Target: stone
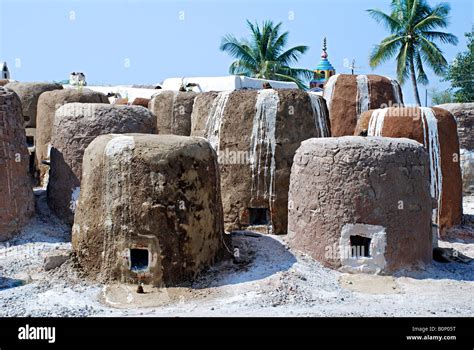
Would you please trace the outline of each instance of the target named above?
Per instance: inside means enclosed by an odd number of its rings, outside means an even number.
[[[57,83],[48,83],[26,82],[11,82],[5,85],[5,87],[16,92],[20,98],[22,106],[22,112],[24,120],[24,127],[36,128],[37,108],[38,100],[41,94],[47,91],[58,90],[63,89],[62,85]]]
[[[0,87],[0,242],[11,238],[20,231],[34,213],[35,208],[32,188],[28,172],[29,166],[29,155],[26,142],[25,130],[23,126],[23,122],[20,99],[16,93],[10,90]]]
[[[142,283],[157,286],[173,286],[188,282],[227,251],[231,252],[229,239],[224,237],[218,166],[215,152],[205,139],[171,135],[125,134],[121,135],[104,135],[96,138],[87,148],[84,155],[83,175],[80,195],[72,232],[72,244],[80,265],[90,276],[105,281],[120,281],[126,283]]]
[[[295,154],[291,175],[289,192],[288,239],[290,247],[308,254],[328,267],[348,272],[356,272],[389,274],[399,269],[413,267],[431,261],[432,247],[431,211],[432,207],[429,186],[429,157],[423,146],[413,140],[376,137],[371,138],[348,136],[335,138],[317,138],[304,141]]]
[[[239,230],[249,228],[265,233],[285,234],[287,230],[287,200],[291,166],[294,154],[301,141],[314,137],[329,136],[329,122],[324,99],[317,95],[296,89],[284,89],[280,90],[265,89],[261,90],[245,90],[202,93],[197,96],[193,107],[191,135],[207,138],[218,154],[221,178],[225,227],[227,231]]]
[[[56,110],[51,140],[50,167],[50,176],[47,189],[47,197],[48,205],[59,218],[68,224],[72,224],[76,202],[79,196],[82,167],[82,159],[85,148],[99,135],[114,133],[119,134],[132,132],[152,134],[156,132],[156,120],[153,114],[147,109],[141,106],[126,106],[91,103],[69,103]]]
[[[465,149],[461,149],[461,167],[462,175],[463,189],[463,193],[465,196],[474,195],[474,150],[470,151]]]
[[[325,86],[323,95],[326,100],[330,118],[331,128],[331,135],[335,137],[349,135],[353,135],[358,120],[363,112],[373,109],[393,106],[403,106],[403,101],[401,88],[396,80],[390,78],[377,75],[360,75],[336,74],[329,79]]]
[[[191,130],[191,116],[195,99],[198,94],[194,92],[165,91],[163,90],[156,94],[151,100],[149,104],[150,110],[156,115],[158,132],[160,134],[171,134],[185,136],[190,136]]]
[[[48,271],[59,267],[65,263],[69,258],[69,253],[65,252],[62,253],[50,255],[45,257],[43,267],[45,271]]]
[[[447,104],[442,104],[434,107],[442,108],[448,110],[455,118],[457,123],[457,127],[459,138],[460,148],[470,150],[474,150],[474,103],[449,103]]]
[[[460,165],[460,153],[456,122],[452,114],[446,110],[441,108],[411,107],[409,108],[389,108],[369,111],[363,113],[355,130],[355,136],[366,132],[370,137],[371,135],[388,137],[407,138],[413,139],[426,146],[430,155],[431,195],[438,204],[438,208],[433,211],[433,222],[438,225],[440,236],[444,236],[446,230],[461,223],[462,215],[462,181]]]
[[[37,126],[35,144],[36,165],[39,171],[40,183],[44,187],[47,183],[47,177],[45,178],[49,171],[49,166],[42,164],[43,161],[49,161],[49,154],[51,147],[51,135],[53,127],[55,113],[58,108],[65,104],[74,102],[89,103],[109,103],[107,96],[102,93],[83,88],[74,89],[70,88],[69,89],[48,91],[43,93],[38,99],[37,116]]]

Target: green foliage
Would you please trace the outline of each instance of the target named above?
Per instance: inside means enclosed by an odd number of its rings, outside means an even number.
[[[228,53],[236,59],[230,66],[229,73],[235,75],[242,75],[256,78],[295,82],[300,88],[305,89],[305,80],[310,79],[313,73],[311,70],[290,67],[292,64],[297,62],[301,55],[307,51],[309,47],[302,45],[285,49],[288,40],[289,32],[280,33],[281,23],[275,24],[271,21],[265,21],[261,27],[256,23],[254,24],[247,20],[247,24],[251,33],[250,38],[240,40],[229,34],[223,37],[220,49]]]
[[[468,102],[474,102],[474,89],[473,85],[474,79],[473,72],[474,74],[474,63],[473,58],[474,44],[473,42],[474,32],[472,31],[465,34],[468,40],[467,50],[458,54],[453,62],[449,66],[444,80],[450,82],[454,97],[454,101],[459,103]]]
[[[448,90],[439,91],[439,90],[435,88],[431,88],[433,89],[430,89],[429,94],[431,97],[432,105],[436,105],[455,102],[452,93]]]

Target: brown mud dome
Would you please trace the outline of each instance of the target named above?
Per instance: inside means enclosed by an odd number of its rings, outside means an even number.
[[[48,91],[41,94],[38,100],[37,112],[36,131],[35,145],[36,165],[40,173],[40,185],[46,185],[48,181],[43,181],[49,170],[49,166],[42,164],[43,161],[49,161],[49,154],[51,146],[51,139],[54,120],[56,110],[64,104],[76,102],[85,103],[109,103],[108,99],[105,94],[97,92],[84,88],[78,89],[69,89]]]
[[[226,231],[240,230],[248,228],[266,233],[285,234],[287,230],[288,192],[290,172],[294,154],[301,142],[309,138],[329,136],[329,123],[324,99],[319,96],[296,89],[287,89],[279,90],[268,89],[213,92],[199,94],[195,101],[192,116],[192,136],[206,137],[219,155],[219,160],[225,227]]]
[[[389,274],[402,268],[409,268],[429,263],[432,257],[432,247],[433,241],[431,223],[432,203],[429,190],[429,166],[428,155],[423,146],[413,140],[376,137],[371,138],[349,136],[345,137],[305,140],[296,153],[290,181],[288,238],[291,247],[308,254],[326,266],[350,272],[361,272]]]
[[[171,134],[185,136],[190,136],[191,130],[191,116],[193,109],[194,100],[198,94],[194,92],[162,91],[160,91],[151,99],[148,105],[151,112],[156,115],[158,134]]]
[[[29,156],[27,147],[20,100],[16,93],[10,90],[0,87],[0,241],[7,240],[20,231],[34,213],[34,205],[33,192],[31,188],[31,181],[28,173],[29,165]]]
[[[324,90],[324,94],[329,112],[331,127],[331,134],[333,137],[353,135],[358,121],[362,113],[372,109],[394,106],[403,106],[402,91],[397,81],[389,78],[377,75],[360,75],[336,74],[329,79]]]
[[[63,85],[56,83],[18,82],[11,82],[7,84],[4,87],[12,90],[16,92],[20,99],[22,107],[22,113],[24,121],[24,126],[30,128],[35,128],[37,119],[37,107],[39,98],[41,94],[48,91],[57,90],[63,90]]]
[[[51,161],[49,182],[47,188],[48,204],[56,215],[65,222],[72,225],[76,203],[79,195],[82,172],[83,155],[86,148],[97,136],[105,134],[139,133],[152,134],[156,132],[156,120],[154,115],[147,109],[141,106],[115,105],[92,103],[69,103],[61,107],[56,111],[51,140],[52,147],[50,157]]]
[[[151,135],[125,134],[121,135],[104,135],[95,139],[85,150],[81,191],[73,226],[72,242],[80,263],[91,277],[100,276],[100,280],[151,284],[155,286],[175,286],[192,279],[203,269],[212,265],[217,258],[227,252],[232,254],[230,242],[224,235],[217,158],[215,152],[205,139],[172,135]]]
[[[437,203],[438,209],[435,210],[433,220],[439,227],[439,234],[443,236],[446,230],[461,223],[462,211],[462,180],[460,164],[461,159],[456,122],[452,114],[445,109],[439,108],[411,107],[413,108],[391,108],[368,111],[362,114],[354,134],[366,133],[370,136],[378,136],[413,139],[425,146],[429,153],[430,161],[430,175],[431,195]]]

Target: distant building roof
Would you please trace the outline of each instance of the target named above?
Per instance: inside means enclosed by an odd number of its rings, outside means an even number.
[[[192,90],[198,92],[219,91],[249,89],[262,89],[264,83],[269,83],[273,89],[294,89],[298,88],[297,84],[293,82],[262,79],[231,75],[232,76],[212,77],[194,77],[172,78],[168,78],[163,81],[162,88],[165,90],[173,90],[178,91],[183,84],[184,83],[188,84],[190,83],[195,84]]]

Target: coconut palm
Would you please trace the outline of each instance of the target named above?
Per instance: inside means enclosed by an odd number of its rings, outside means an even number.
[[[380,23],[384,24],[391,33],[391,35],[382,40],[380,44],[375,46],[370,56],[370,66],[374,68],[396,55],[397,65],[397,74],[399,81],[403,84],[409,76],[412,81],[416,103],[420,105],[420,101],[417,83],[425,85],[429,82],[425,71],[424,64],[432,69],[436,75],[442,76],[449,65],[435,41],[456,45],[458,40],[453,34],[437,31],[441,28],[446,28],[448,24],[449,4],[442,3],[432,7],[424,0],[391,0],[391,13],[387,14],[378,9],[368,9],[370,16]]]
[[[229,67],[230,74],[247,76],[256,78],[295,82],[301,88],[305,89],[305,79],[310,79],[313,73],[311,70],[290,67],[290,65],[298,61],[301,55],[308,51],[308,46],[301,45],[286,49],[289,32],[280,33],[281,22],[275,25],[272,21],[265,21],[261,27],[256,23],[254,24],[247,20],[247,24],[251,32],[250,38],[239,40],[234,36],[229,34],[223,37],[220,47],[221,50],[227,52],[236,59]]]

